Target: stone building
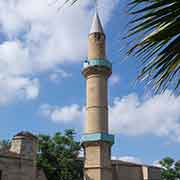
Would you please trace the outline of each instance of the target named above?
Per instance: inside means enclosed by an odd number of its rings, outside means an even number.
[[[37,169],[36,165],[37,145],[37,140],[35,136],[28,132],[21,132],[14,136],[12,140],[11,147],[9,150],[0,150],[0,180],[47,180],[43,171],[38,169]],[[113,160],[111,161],[112,169],[112,180],[160,180],[160,169],[156,167],[126,162],[118,160]],[[92,180],[97,180],[95,179],[89,179]],[[93,159],[93,155],[92,153],[92,157]]]
[[[37,147],[37,139],[35,136],[28,132],[21,132],[14,136],[12,140],[11,146],[9,150],[0,150],[0,180],[47,180],[43,171],[38,169],[36,165]]]
[[[113,160],[111,161],[112,165],[112,180],[159,180],[161,179],[160,174],[160,168],[152,166],[137,164],[123,161],[117,160]],[[105,180],[107,179],[102,179]]]

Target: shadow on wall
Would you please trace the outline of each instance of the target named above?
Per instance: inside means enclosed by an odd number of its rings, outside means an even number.
[[[94,180],[91,178],[87,175],[85,175],[85,180]]]

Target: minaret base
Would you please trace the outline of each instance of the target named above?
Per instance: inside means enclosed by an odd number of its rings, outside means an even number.
[[[85,180],[112,180],[112,169],[106,169],[108,170],[98,168],[94,168],[92,169],[85,169],[84,174],[85,172],[84,179]]]
[[[84,176],[84,180],[112,180],[112,171],[111,158],[110,160],[111,154],[111,144],[110,144],[106,142],[98,141],[100,142],[94,142],[84,143],[85,157]]]

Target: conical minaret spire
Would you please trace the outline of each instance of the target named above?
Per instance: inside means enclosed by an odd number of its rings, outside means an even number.
[[[88,59],[90,60],[94,60],[98,59],[105,60],[106,58],[106,39],[102,24],[97,10],[96,10],[94,15],[92,23],[90,32],[88,38]]]
[[[93,33],[103,33],[104,35],[104,32],[102,24],[98,13],[97,9],[96,9],[93,19],[92,26],[91,27],[90,34]]]
[[[84,148],[85,154],[84,180],[112,180],[111,150],[111,146],[113,145],[114,141],[114,136],[109,134],[108,117],[108,79],[111,74],[112,70],[112,66],[110,62],[106,58],[106,39],[104,31],[98,14],[96,10],[93,20],[91,29],[88,38],[88,59],[86,59],[84,63],[83,74],[86,80],[86,114],[85,133],[82,139],[82,144]]]

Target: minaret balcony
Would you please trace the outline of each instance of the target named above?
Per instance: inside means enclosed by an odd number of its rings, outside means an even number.
[[[109,69],[112,69],[112,63],[110,61],[102,59],[94,59],[92,60],[85,60],[83,66],[84,69],[92,66],[99,66],[102,67],[100,66],[105,67]]]
[[[82,73],[83,73],[85,77],[91,74],[94,74],[99,73],[103,74],[108,77],[111,75],[112,71],[112,66],[111,62],[107,61],[109,60],[101,59],[92,59],[90,60],[86,60],[84,61]]]
[[[114,144],[114,135],[106,133],[92,133],[90,134],[84,134],[84,135],[81,139],[81,144],[91,142],[96,142],[101,141],[106,142],[112,145]]]

